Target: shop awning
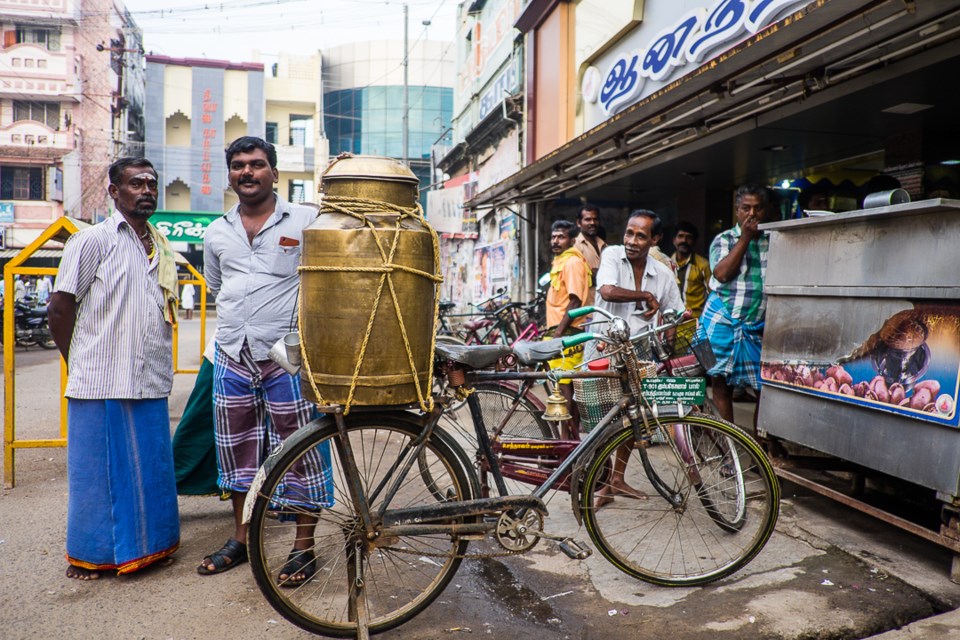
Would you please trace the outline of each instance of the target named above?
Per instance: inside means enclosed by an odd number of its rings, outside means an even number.
[[[736,138],[783,118],[837,100],[867,86],[960,55],[960,6],[934,0],[821,0],[808,5],[799,17],[792,16],[764,29],[723,54],[719,61],[711,61],[630,107],[470,200],[467,207],[480,208],[541,201],[581,194],[612,181]],[[748,158],[727,156],[715,162],[746,163]],[[792,132],[815,140],[817,131]],[[763,172],[777,171],[768,158]],[[892,94],[890,104],[902,101]],[[941,86],[953,82],[941,77]]]

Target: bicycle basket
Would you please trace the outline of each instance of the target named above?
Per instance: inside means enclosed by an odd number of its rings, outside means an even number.
[[[588,432],[595,428],[603,418],[619,401],[622,395],[619,378],[589,378],[587,379],[573,379],[574,398],[579,410],[581,427],[583,431]],[[653,377],[656,373],[656,365],[652,362],[640,362],[640,378]],[[634,394],[639,394],[639,390],[634,389]]]

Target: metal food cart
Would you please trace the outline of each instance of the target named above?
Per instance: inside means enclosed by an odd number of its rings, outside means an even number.
[[[782,440],[934,490],[942,505],[942,526],[938,532],[884,512],[795,472],[788,457],[778,460],[778,474],[946,546],[955,552],[950,578],[960,579],[960,436],[956,406],[960,368],[960,200],[937,199],[768,224],[760,227],[771,233],[765,288],[768,300],[762,359],[763,392],[758,415],[759,436]]]

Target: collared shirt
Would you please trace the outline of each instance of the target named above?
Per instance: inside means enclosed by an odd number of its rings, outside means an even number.
[[[764,318],[766,298],[763,292],[769,242],[768,233],[763,233],[758,237],[750,242],[736,276],[728,282],[722,283],[711,275],[710,288],[717,293],[727,309],[734,318],[750,322],[758,321]],[[710,268],[715,272],[717,264],[728,254],[741,236],[740,224],[718,235],[710,245]]]
[[[54,287],[54,291],[72,294],[78,303],[76,321],[69,351],[67,397],[78,399],[148,399],[169,397],[173,382],[172,327],[164,319],[165,298],[158,282],[159,251],[155,251],[152,259],[148,259],[140,240],[120,213],[114,213],[110,218],[71,237],[66,244]]]
[[[569,304],[571,294],[576,296],[581,302],[581,306],[586,306],[585,302],[588,298],[591,279],[587,263],[579,252],[574,251],[565,261],[557,278],[558,288],[554,287],[551,281],[546,298],[546,321],[548,327],[554,327],[561,322]],[[585,316],[571,321],[569,326],[574,327],[582,326],[586,321]],[[562,255],[554,259],[555,264]]]
[[[583,233],[579,233],[574,241],[573,247],[580,251],[592,272],[592,276],[595,280],[597,270],[599,267],[601,256],[601,252],[609,245],[599,237],[595,237],[597,244],[597,248],[588,240],[587,240]],[[593,306],[595,302],[595,295],[596,287],[592,285],[589,289],[589,295],[583,302],[584,306]]]
[[[681,295],[687,309],[697,318],[701,315],[710,290],[709,285],[712,274],[709,263],[705,257],[692,253],[684,263],[676,252],[671,258],[676,268],[677,280]]]
[[[219,293],[216,301],[218,318],[216,340],[220,348],[235,361],[239,361],[241,348],[246,341],[256,362],[267,360],[269,348],[286,333],[295,329],[297,324],[296,311],[303,232],[318,216],[315,208],[288,203],[276,196],[275,210],[250,244],[237,205],[209,225],[204,241],[204,273],[210,292]]]
[[[640,290],[652,293],[660,304],[661,309],[683,310],[683,304],[674,274],[670,268],[648,255]],[[633,267],[627,256],[623,246],[609,246],[603,253],[597,276],[597,287],[599,291],[604,285],[610,285],[633,291],[637,290]],[[644,318],[641,310],[636,309],[636,302],[610,302],[598,296],[596,306],[627,320],[632,335],[636,334],[651,325],[657,317]]]

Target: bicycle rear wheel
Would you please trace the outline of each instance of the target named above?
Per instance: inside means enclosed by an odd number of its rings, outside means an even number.
[[[336,427],[332,425],[284,453],[258,492],[249,528],[250,561],[258,586],[272,606],[286,619],[309,632],[336,637],[356,637],[360,609],[365,611],[370,634],[394,628],[423,611],[443,590],[455,574],[468,543],[455,536],[439,534],[367,539],[350,495]],[[372,514],[381,508],[388,492],[384,487],[398,475],[399,464],[414,453],[414,444],[420,437],[421,426],[393,416],[378,414],[359,414],[348,418],[348,433],[362,484]],[[462,455],[445,434],[435,432],[387,505],[392,509],[471,499],[475,494]],[[312,520],[316,522],[312,543],[316,572],[310,580],[298,585],[280,585],[278,579],[298,535],[310,535],[302,526]],[[315,462],[319,453],[333,481],[324,496],[298,491],[290,475]],[[421,473],[418,464],[428,467],[428,476]]]
[[[588,467],[581,495],[581,506],[588,532],[601,554],[626,574],[662,586],[695,586],[721,579],[742,568],[760,552],[774,530],[779,511],[780,490],[771,465],[758,444],[733,424],[700,413],[684,417],[660,418],[658,428],[664,436],[664,444],[635,443],[632,427],[619,430],[599,450]],[[617,478],[615,457],[620,449],[628,452],[623,480],[635,491],[646,495],[645,499],[630,497],[611,485]],[[612,502],[595,509],[595,499],[607,500],[611,492],[615,496]]]

